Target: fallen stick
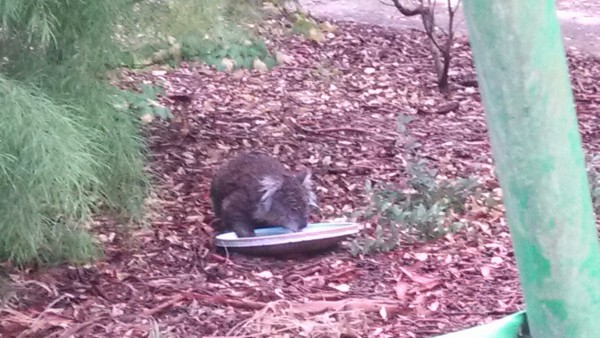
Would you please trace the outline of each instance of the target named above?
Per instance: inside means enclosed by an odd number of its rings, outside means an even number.
[[[188,298],[185,294],[178,294],[169,300],[162,303],[155,307],[154,308],[145,310],[144,313],[145,315],[152,316],[174,305],[175,304]]]
[[[265,303],[246,300],[231,299],[225,296],[214,296],[204,295],[192,292],[183,292],[160,304],[153,308],[144,310],[144,314],[148,316],[152,316],[165,310],[182,301],[189,300],[197,300],[214,305],[221,305],[230,306],[243,309],[252,310],[258,310],[263,308],[267,305]]]
[[[420,114],[445,114],[458,109],[459,107],[459,103],[457,102],[451,102],[444,105],[438,107],[437,109],[431,110],[421,107],[417,109],[417,113]]]
[[[204,295],[196,293],[185,293],[188,298],[202,301],[207,302],[211,304],[218,304],[236,307],[237,308],[252,310],[258,310],[264,308],[266,305],[266,303],[253,301],[245,300],[232,299],[224,296],[214,296]]]

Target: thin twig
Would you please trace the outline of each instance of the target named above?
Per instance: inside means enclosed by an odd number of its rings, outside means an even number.
[[[161,312],[177,303],[186,299],[186,295],[182,294],[178,294],[169,300],[162,303],[155,307],[151,309],[145,309],[144,314],[148,316],[152,316],[160,312]]]
[[[421,15],[427,11],[427,10],[424,6],[422,0],[420,6],[414,9],[410,9],[404,6],[400,1],[401,0],[392,0],[394,4],[394,5],[401,13],[402,14],[406,16],[412,16]]]
[[[60,338],[65,338],[72,337],[77,333],[86,328],[98,322],[105,317],[104,315],[100,315],[78,325],[70,328],[62,333],[59,337]]]

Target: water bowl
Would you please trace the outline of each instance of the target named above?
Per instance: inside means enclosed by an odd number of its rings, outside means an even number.
[[[331,248],[347,237],[358,233],[359,229],[358,224],[352,223],[310,223],[301,232],[293,232],[283,227],[267,227],[255,229],[255,237],[240,238],[233,232],[228,232],[216,236],[215,244],[219,247],[229,250],[246,254],[269,255],[276,255],[313,252]]]

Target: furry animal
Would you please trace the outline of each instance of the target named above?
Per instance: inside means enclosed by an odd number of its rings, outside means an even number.
[[[312,190],[311,172],[307,170],[294,173],[287,171],[283,165],[276,159],[266,154],[254,151],[240,153],[216,171],[211,184],[210,195],[213,209],[219,221],[221,230],[234,231],[238,237],[255,237],[254,229],[258,227],[273,226],[282,226],[295,232],[302,230],[307,224],[311,205],[317,207],[315,194]]]

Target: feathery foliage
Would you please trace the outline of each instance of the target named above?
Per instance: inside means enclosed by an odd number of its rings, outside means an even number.
[[[144,151],[135,114],[116,108],[115,103],[120,92],[106,83],[104,75],[108,65],[117,64],[122,52],[113,40],[115,24],[126,20],[131,13],[132,0],[91,1],[83,0],[0,0],[0,101],[4,118],[0,124],[0,186],[10,192],[0,197],[0,260],[9,259],[17,263],[36,261],[49,262],[59,260],[81,261],[94,257],[98,251],[88,234],[81,227],[98,205],[132,216],[137,216],[149,182],[143,171]]]
[[[259,19],[261,1],[209,0],[122,0],[100,1],[78,0],[0,0],[0,101],[4,118],[0,125],[0,187],[9,192],[0,197],[0,260],[9,259],[16,263],[69,261],[83,261],[94,257],[98,251],[89,235],[82,226],[88,222],[92,212],[107,208],[124,216],[140,216],[142,203],[149,187],[149,179],[144,173],[145,147],[139,132],[139,112],[118,105],[129,96],[107,84],[105,75],[108,68],[128,63],[124,57],[142,46],[163,48],[178,44],[183,58],[200,60],[219,66],[223,58],[231,58],[237,66],[250,67],[255,57],[268,64],[274,63],[263,43],[253,38],[249,24]]]
[[[95,132],[85,127],[73,107],[57,105],[33,88],[0,77],[0,105],[3,111],[3,118],[0,122],[0,133],[3,137],[0,143],[0,219],[0,257],[22,263],[40,257],[44,261],[59,260],[68,257],[74,260],[83,260],[95,253],[89,236],[79,226],[89,218],[91,204],[94,198],[93,187],[100,185],[94,173],[98,164],[91,151],[96,146],[89,137]]]

